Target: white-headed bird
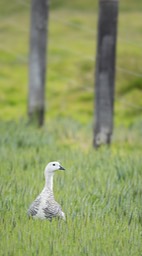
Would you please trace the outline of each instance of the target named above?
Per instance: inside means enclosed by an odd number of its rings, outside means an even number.
[[[45,185],[42,191],[39,195],[33,202],[30,206],[28,210],[28,216],[30,217],[42,219],[47,219],[52,220],[53,217],[58,217],[63,219],[64,221],[65,219],[65,215],[61,208],[61,206],[55,201],[53,191],[53,178],[55,171],[60,170],[66,170],[59,164],[61,163],[54,161],[56,162],[50,162],[46,167],[44,172],[45,176]]]

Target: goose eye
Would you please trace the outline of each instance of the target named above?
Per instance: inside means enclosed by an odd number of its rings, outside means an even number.
[[[55,164],[52,165],[55,166]]]

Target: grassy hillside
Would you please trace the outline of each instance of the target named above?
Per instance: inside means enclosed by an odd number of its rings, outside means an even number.
[[[64,0],[53,0],[51,1],[50,2],[50,8],[56,10],[54,9],[59,9],[66,8],[72,10],[91,11],[97,11],[98,5],[99,0],[87,0],[89,1],[81,0],[74,1]],[[10,14],[17,11],[20,12],[26,11],[28,7],[30,2],[29,0],[21,1],[14,0],[11,2],[10,2],[7,0],[3,1],[2,0],[0,4],[1,10],[1,15]],[[119,7],[121,11],[130,11],[128,12],[141,11],[142,9],[142,5],[141,1],[137,0],[133,1],[134,0],[125,0],[121,1],[119,0]]]
[[[61,9],[52,10],[50,14],[48,50],[48,74],[46,95],[47,117],[52,118],[58,116],[70,117],[83,123],[92,122],[93,112],[94,85],[94,75],[96,48],[97,20],[97,15],[90,11],[72,10],[60,8]],[[1,80],[0,108],[4,110],[0,114],[0,119],[17,119],[26,115],[27,107],[28,71],[29,26],[29,5],[24,5],[22,3],[10,5],[11,14],[6,13],[4,2],[1,11],[2,15],[0,24],[1,38],[0,46],[1,62],[0,76]],[[141,44],[141,14],[138,9],[134,12],[120,12],[119,18],[118,37],[117,56],[116,79],[115,123],[117,125],[123,124],[129,126],[139,121],[142,108],[141,94],[142,88],[142,76],[141,61],[142,57]]]

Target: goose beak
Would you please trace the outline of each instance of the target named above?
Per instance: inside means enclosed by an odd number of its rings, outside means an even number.
[[[65,168],[60,165],[59,171],[60,170],[65,170]]]

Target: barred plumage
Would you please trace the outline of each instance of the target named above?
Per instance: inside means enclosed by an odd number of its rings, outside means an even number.
[[[50,162],[45,169],[45,186],[41,193],[39,195],[33,202],[30,206],[28,210],[28,216],[30,216],[34,218],[47,219],[52,220],[53,217],[59,217],[65,220],[65,215],[62,211],[61,206],[55,201],[53,191],[53,179],[54,171],[59,170],[66,170],[57,162]]]

